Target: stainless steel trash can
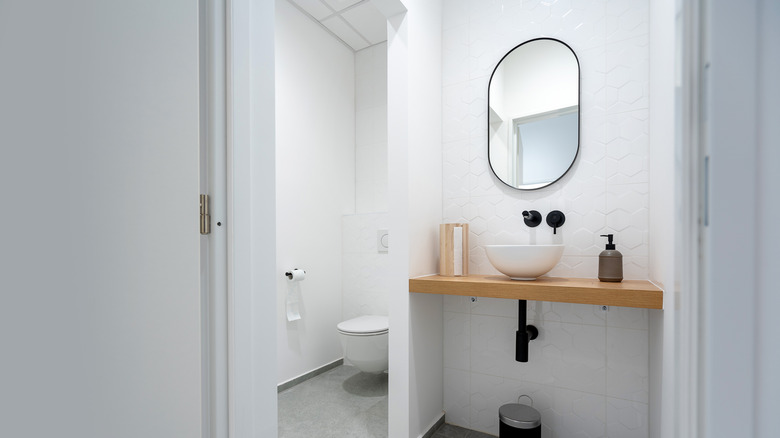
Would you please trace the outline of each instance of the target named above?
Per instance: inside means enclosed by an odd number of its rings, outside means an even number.
[[[499,429],[499,438],[541,438],[541,415],[537,410],[530,406],[517,403],[511,403],[500,406],[499,413],[499,418],[500,422]]]

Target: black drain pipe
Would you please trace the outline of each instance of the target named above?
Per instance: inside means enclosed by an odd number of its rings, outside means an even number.
[[[528,362],[528,347],[530,341],[537,338],[538,334],[538,329],[532,325],[526,325],[527,321],[527,315],[526,300],[518,300],[518,330],[516,333],[516,362]]]

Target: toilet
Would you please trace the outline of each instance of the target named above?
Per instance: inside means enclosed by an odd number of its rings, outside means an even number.
[[[341,322],[337,326],[343,349],[345,361],[353,365],[363,372],[378,374],[388,370],[388,337],[389,325],[387,316],[368,315],[358,317]]]

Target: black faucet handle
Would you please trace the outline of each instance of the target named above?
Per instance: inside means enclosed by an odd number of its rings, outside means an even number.
[[[542,216],[538,211],[534,210],[528,211],[527,210],[522,212],[522,215],[524,219],[524,223],[530,227],[535,227],[540,224],[542,220]]]
[[[562,226],[565,222],[565,216],[562,212],[557,210],[553,210],[548,214],[546,218],[546,222],[549,226],[553,228],[555,234],[557,234],[557,228]]]

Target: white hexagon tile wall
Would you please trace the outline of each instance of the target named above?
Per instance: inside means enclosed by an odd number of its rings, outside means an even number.
[[[497,273],[487,260],[483,248],[485,244],[553,242],[552,229],[543,224],[533,230],[524,225],[521,211],[535,209],[545,215],[555,208],[566,213],[566,222],[555,238],[567,245],[561,263],[548,275],[578,277],[597,277],[598,253],[605,248],[600,234],[613,233],[619,250],[623,253],[625,278],[646,279],[648,275],[648,0],[447,0],[443,4],[443,220],[470,223],[470,273]],[[541,302],[529,302],[529,322],[540,327],[540,338],[531,343],[528,364],[513,361],[517,306],[513,301],[481,298],[475,303],[464,297],[445,297],[444,358],[444,399],[447,422],[498,435],[498,406],[515,401],[520,394],[530,394],[542,415],[543,437],[648,437],[648,344],[647,311],[643,310]],[[487,161],[487,87],[492,70],[504,54],[523,41],[543,36],[554,37],[572,46],[581,65],[581,131],[579,156],[571,170],[557,183],[537,191],[517,191],[504,186],[492,174]]]

